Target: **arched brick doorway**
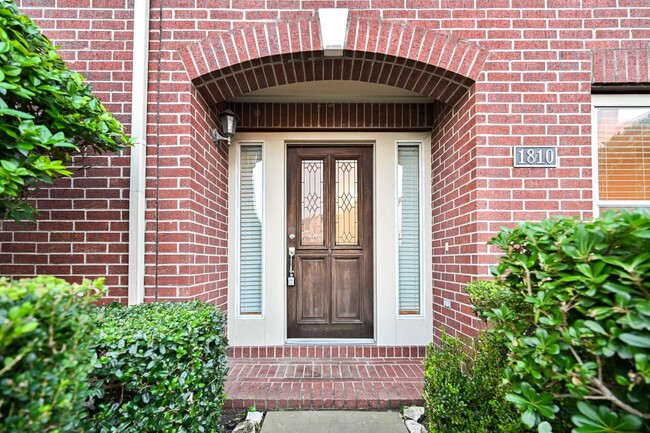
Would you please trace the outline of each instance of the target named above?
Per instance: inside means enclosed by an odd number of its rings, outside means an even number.
[[[353,18],[349,24],[345,48],[342,58],[326,58],[322,51],[317,19],[281,21],[254,24],[225,33],[214,39],[207,39],[187,46],[180,53],[190,78],[209,104],[216,104],[262,88],[308,81],[331,80],[348,80],[385,84],[409,90],[453,106],[459,101],[476,80],[487,58],[487,52],[475,43],[440,32],[397,21],[384,21]]]
[[[270,136],[269,131],[303,131],[323,133],[334,131],[428,131],[426,151],[422,154],[425,167],[429,167],[427,159],[432,161],[431,168],[424,180],[434,187],[434,195],[427,189],[431,201],[424,209],[433,220],[424,218],[434,237],[447,231],[456,221],[436,225],[436,216],[448,218],[444,213],[452,201],[455,209],[466,197],[458,199],[458,189],[471,181],[466,172],[471,165],[450,171],[449,167],[475,149],[473,134],[465,134],[475,126],[472,111],[474,100],[473,86],[487,58],[487,52],[474,43],[436,31],[396,21],[367,20],[354,17],[349,23],[345,47],[341,56],[328,58],[321,46],[318,19],[257,23],[186,46],[180,53],[191,81],[208,106],[218,109],[226,103],[243,117],[239,137],[258,143],[266,149],[273,147],[257,136],[241,134],[253,131]],[[332,104],[319,104],[317,99],[299,103],[266,103],[262,110],[253,102],[240,102],[244,98],[265,89],[302,83],[329,83],[333,82],[360,83],[389,86],[422,96],[418,103],[388,102],[365,104],[343,98]],[[262,345],[283,344],[291,335],[285,332],[291,325],[285,325],[286,314],[272,315],[269,306],[260,308],[258,325],[240,321],[239,298],[232,298],[238,286],[239,269],[234,266],[238,259],[231,255],[229,262],[229,309],[232,319],[229,329],[233,345]],[[433,308],[442,303],[440,290],[457,291],[449,282],[454,277],[445,273],[446,265],[436,269],[434,257],[433,276],[426,285],[429,293],[421,298],[426,305],[421,311],[422,332],[415,330],[412,322],[401,331],[375,329],[370,335],[379,344],[424,344],[431,339]],[[239,173],[239,149],[237,144],[230,149],[229,247],[237,251],[239,205],[237,179],[232,173]],[[385,321],[392,314],[375,299],[374,304],[375,323]],[[376,161],[369,164],[381,165],[377,139],[365,135],[362,140],[374,142]],[[250,112],[271,111],[277,115],[251,121]],[[433,322],[434,326],[458,319],[441,313]],[[280,236],[276,243],[282,245],[274,255],[280,257],[290,242]],[[287,166],[274,167],[279,178],[297,168]],[[306,118],[308,109],[311,119],[303,122],[282,122],[288,116]],[[381,267],[375,255],[375,282],[386,279],[376,269]],[[440,182],[457,185],[453,191],[436,187]],[[271,229],[284,232],[283,223],[277,219]],[[251,334],[271,333],[271,337],[249,338]],[[472,228],[456,226],[460,235]],[[291,310],[293,301],[287,300],[282,307]],[[377,230],[374,242],[384,243]],[[270,332],[281,321],[282,331]],[[314,139],[293,135],[297,141]],[[284,268],[285,264],[280,260],[274,268]],[[290,146],[284,137],[283,152]],[[329,135],[332,141],[347,139]],[[340,334],[347,338],[355,338],[355,334]],[[428,251],[431,242],[421,244]],[[431,270],[431,254],[426,262]],[[339,113],[348,113],[345,121]],[[375,221],[380,212],[375,208]],[[318,333],[305,335],[318,338]],[[430,272],[425,270],[425,278],[429,278]],[[461,272],[472,273],[466,267]],[[375,295],[382,291],[377,286]],[[422,334],[420,339],[411,337]]]

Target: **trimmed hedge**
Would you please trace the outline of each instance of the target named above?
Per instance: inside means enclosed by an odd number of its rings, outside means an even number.
[[[220,432],[221,411],[226,397],[222,391],[227,370],[226,361],[227,341],[225,335],[226,318],[215,306],[197,301],[186,303],[164,302],[125,307],[116,304],[98,310],[97,319],[100,330],[94,347],[100,356],[94,372],[100,391],[94,404],[95,408],[93,432],[131,431],[144,432]]]
[[[42,276],[37,278],[12,281],[0,277],[0,430],[7,433],[40,432],[83,432],[87,413],[84,403],[89,391],[89,375],[92,369],[94,353],[90,346],[95,327],[89,316],[91,304],[97,300],[102,289],[102,280],[80,284],[70,284],[63,280],[52,277]]]
[[[220,415],[225,398],[223,387],[226,371],[225,315],[214,306],[200,302],[147,304],[130,307],[115,305],[100,308],[93,306],[103,290],[102,280],[72,285],[56,277],[42,277],[12,281],[0,278],[0,431],[9,433],[38,432],[217,432],[221,430]]]
[[[496,344],[489,334],[483,332],[473,340],[465,340],[447,335],[443,330],[440,346],[429,345],[424,363],[424,381],[423,394],[426,414],[431,432],[443,433],[495,433],[521,433],[525,428],[519,420],[516,409],[505,400],[507,389],[501,383],[506,361],[506,351],[503,345]]]

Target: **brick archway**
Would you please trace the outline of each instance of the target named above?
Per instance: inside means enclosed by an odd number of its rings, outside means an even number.
[[[317,18],[301,20],[257,23],[227,32],[213,39],[208,39],[188,45],[181,50],[181,56],[190,78],[208,103],[212,105],[262,88],[307,81],[330,80],[349,80],[385,84],[413,91],[454,106],[477,79],[487,58],[488,52],[475,43],[401,21],[386,21],[356,18],[351,18],[344,55],[339,58],[324,57],[321,45]]]

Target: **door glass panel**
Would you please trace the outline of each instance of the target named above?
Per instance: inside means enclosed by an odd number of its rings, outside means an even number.
[[[421,285],[420,276],[421,265],[420,260],[420,189],[419,168],[420,164],[419,147],[415,145],[399,145],[398,150],[398,176],[397,180],[398,200],[397,204],[398,228],[398,279],[399,315],[413,315],[420,314]]]
[[[240,198],[240,216],[239,227],[240,231],[239,246],[240,315],[262,315],[262,310],[263,289],[262,274],[263,265],[262,248],[263,231],[262,224],[262,204],[263,176],[262,145],[247,145],[241,147],[241,161],[239,178]]]
[[[335,188],[336,194],[336,245],[358,245],[358,212],[357,197],[358,193],[357,160],[337,160],[335,164],[336,182]]]
[[[301,206],[302,211],[301,230],[301,243],[308,246],[319,245],[323,245],[324,238],[323,221],[323,183],[324,173],[322,160],[302,160],[302,183]]]

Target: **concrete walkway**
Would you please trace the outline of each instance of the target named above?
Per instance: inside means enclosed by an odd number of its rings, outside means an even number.
[[[403,433],[407,432],[404,422],[398,412],[353,411],[268,411],[264,420],[261,433]]]

